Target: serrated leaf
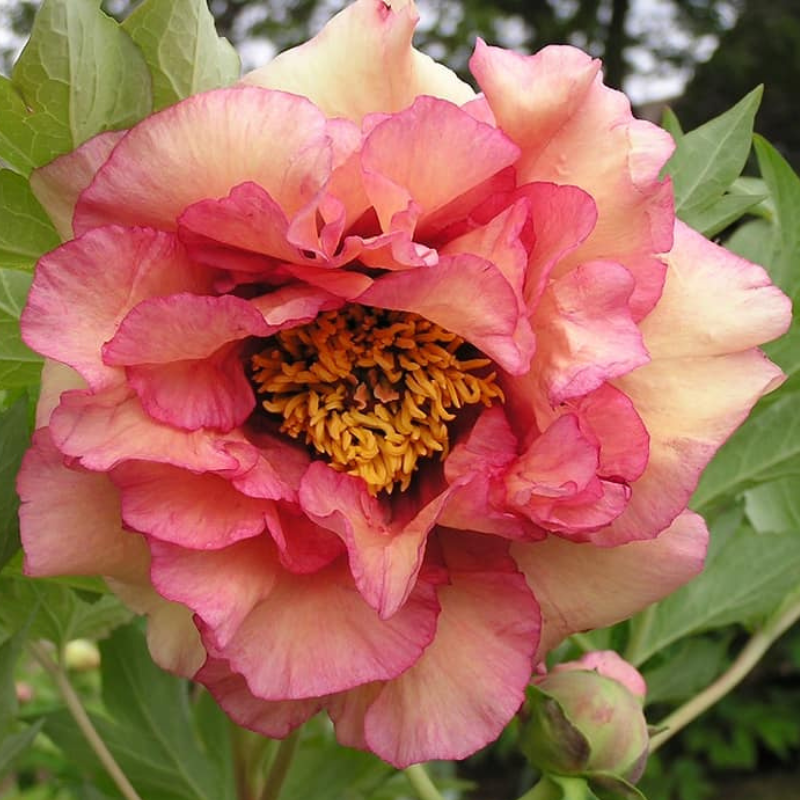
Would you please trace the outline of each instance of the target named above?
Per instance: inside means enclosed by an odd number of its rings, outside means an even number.
[[[49,117],[47,129],[61,152],[68,152],[101,131],[128,127],[146,116],[151,110],[150,76],[141,53],[117,23],[100,10],[99,0],[45,0],[36,16],[31,36],[12,72],[12,82],[35,118]],[[31,157],[35,165],[43,163],[37,157]]]
[[[702,512],[727,497],[731,497],[758,484],[787,477],[800,475],[800,415],[798,411],[800,396],[796,393],[784,393],[783,397],[773,402],[736,432],[720,450],[704,472],[691,504],[694,509]]]
[[[123,22],[123,27],[142,51],[152,76],[154,109],[160,109],[196,93],[229,85],[239,77],[240,66],[238,54],[227,40],[217,36],[213,18],[206,3],[201,0],[146,0]]]
[[[677,216],[694,228],[693,217],[723,195],[741,173],[751,147],[754,119],[764,89],[759,86],[728,111],[680,138],[674,153],[664,168],[664,173],[671,175],[675,192],[675,207]]]
[[[660,603],[649,614],[644,635],[639,637],[636,651],[627,655],[634,665],[640,665],[656,653],[686,636],[736,623],[750,623],[770,613],[779,605],[787,593],[797,585],[797,577],[800,573],[800,536],[793,534],[757,534],[746,524],[741,526],[731,535],[727,535],[716,527],[712,527],[711,545],[705,570],[702,574]]]
[[[7,388],[29,387],[38,383],[42,363],[42,359],[22,342],[19,331],[19,318],[25,303],[32,279],[30,274],[20,271],[0,268],[0,386]]]
[[[26,179],[22,176],[8,170],[0,170],[0,214],[2,221],[0,228],[0,267],[19,269],[32,269],[38,259],[43,253],[60,245],[60,239],[44,210],[34,196]]]
[[[693,213],[691,223],[693,228],[709,238],[713,237],[724,230],[758,205],[765,199],[768,195],[758,195],[726,193],[706,208]]]
[[[774,533],[793,532],[800,538],[800,478],[792,477],[763,484],[745,492],[745,513],[753,526],[759,533]]]
[[[157,752],[159,766],[170,773],[176,792],[180,786],[180,796],[192,800],[217,800],[230,794],[230,787],[223,788],[225,779],[214,763],[209,761],[200,744],[192,725],[185,683],[159,669],[152,661],[143,636],[133,625],[116,630],[108,640],[100,644],[102,660],[103,699],[107,709],[119,726],[126,730],[128,746],[132,757],[146,742],[147,752]],[[136,775],[129,773],[130,779],[135,782]]]
[[[800,293],[800,226],[797,221],[800,217],[800,178],[775,148],[761,136],[755,136],[754,143],[760,170],[765,183],[769,189],[775,206],[775,219],[778,233],[774,240],[771,254],[765,265],[769,270],[773,279],[790,297],[797,298]]]
[[[98,638],[108,635],[111,631],[130,620],[132,613],[113,595],[103,595],[91,603],[82,599],[71,589],[50,580],[6,577],[0,584],[0,620],[9,630],[18,631],[27,620],[32,608],[37,610],[31,624],[30,637],[49,640],[60,646],[77,638]]]
[[[6,563],[19,548],[18,520],[17,516],[19,503],[15,488],[15,479],[24,453],[29,444],[30,438],[28,423],[28,398],[22,397],[10,409],[0,416],[0,568]]]

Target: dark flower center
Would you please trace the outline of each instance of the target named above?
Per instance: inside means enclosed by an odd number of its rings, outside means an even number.
[[[447,424],[455,418],[454,411],[467,405],[505,400],[494,372],[486,373],[491,361],[484,357],[468,357],[470,348],[461,337],[418,315],[350,304],[339,310],[320,314],[312,323],[280,332],[266,341],[264,349],[252,358],[252,374],[257,393],[265,395],[263,409],[282,418],[281,431],[300,439],[326,458],[332,468],[363,478],[373,496],[383,489],[390,493],[398,483],[401,491],[407,490],[420,459],[447,455],[450,446]]]

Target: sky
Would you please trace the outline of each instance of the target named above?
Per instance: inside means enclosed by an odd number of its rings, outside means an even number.
[[[690,70],[656,64],[650,52],[643,48],[631,48],[628,54],[638,73],[628,77],[624,86],[626,92],[635,104],[655,102],[679,96],[691,76]],[[674,10],[667,0],[632,0],[629,22],[633,34],[643,33],[655,37],[668,37],[678,45],[691,46],[701,62],[710,58],[718,44],[713,36],[702,37],[693,41],[680,31],[674,20]],[[246,71],[265,62],[275,53],[268,40],[244,41],[238,48]],[[25,42],[13,34],[4,24],[4,11],[13,6],[16,0],[0,0],[0,48],[14,47],[20,49]],[[249,12],[257,18],[261,9],[254,8]],[[559,0],[567,8],[575,0]],[[513,30],[508,30],[509,39],[513,40]],[[731,12],[730,24],[736,19]]]

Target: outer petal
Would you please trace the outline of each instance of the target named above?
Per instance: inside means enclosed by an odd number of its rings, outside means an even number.
[[[103,165],[117,143],[125,135],[125,131],[109,131],[95,136],[70,153],[59,157],[31,173],[30,184],[33,192],[50,217],[61,237],[65,241],[73,237],[72,217],[79,195],[90,184],[99,168]]]
[[[750,348],[776,338],[786,331],[791,321],[791,303],[773,283],[763,269],[718,246],[678,221],[675,230],[675,243],[667,258],[669,267],[664,292],[657,306],[642,323],[641,327],[647,346],[654,358],[667,358],[720,355]]]
[[[373,700],[374,688],[368,687],[353,694],[366,694],[365,703],[348,695],[343,705],[331,708],[340,742],[367,748],[400,769],[418,761],[463,758],[497,737],[520,706],[532,669],[532,658],[539,638],[539,614],[537,604],[522,578],[504,554],[505,546],[490,538],[474,536],[464,532],[446,532],[442,536],[450,583],[438,589],[442,608],[436,637],[418,663],[397,679],[386,684]]]
[[[511,553],[524,574],[542,609],[543,633],[537,656],[538,661],[565,637],[575,632],[608,626],[629,617],[643,608],[674,591],[702,570],[708,536],[704,521],[697,515],[687,511],[678,517],[670,527],[652,541],[634,542],[619,547],[601,548],[588,544],[577,544],[552,536],[542,543],[512,543]]]
[[[392,3],[393,8],[381,0],[357,0],[330,21],[319,35],[307,43],[281,54],[265,66],[245,76],[244,83],[284,90],[309,98],[330,117],[345,117],[359,122],[363,116],[372,112],[395,112],[409,106],[417,95],[433,95],[461,104],[474,97],[474,91],[446,68],[410,47],[413,31],[418,18],[413,3]]]
[[[782,372],[758,351],[750,350],[726,356],[654,361],[618,381],[617,385],[632,401],[650,436],[650,455],[647,468],[641,478],[632,486],[633,494],[627,509],[596,542],[610,545],[654,536],[665,527],[685,508],[703,469],[720,446],[743,421],[757,400],[782,382]]]
[[[255,536],[263,532],[273,504],[268,500],[251,498],[238,492],[227,479],[211,474],[197,474],[165,464],[146,462],[128,462],[115,467],[110,476],[121,492],[122,516],[129,527],[159,539],[193,549],[219,549],[241,539]]]
[[[381,621],[356,590],[343,559],[310,576],[295,575],[280,568],[273,544],[263,538],[243,541],[221,551],[189,551],[153,541],[153,583],[163,595],[194,608],[210,654],[227,659],[233,670],[245,676],[251,692],[267,701],[319,697],[371,681],[393,678],[414,664],[433,637],[439,608],[432,585],[420,581],[405,607],[389,621]]]
[[[175,237],[152,230],[109,227],[95,230],[45,255],[39,262],[27,304],[20,319],[24,341],[38,352],[74,367],[94,388],[109,386],[122,380],[122,372],[103,363],[100,356],[102,344],[112,338],[121,320],[141,300],[183,291],[204,292],[211,288],[211,274],[191,263]]]
[[[74,225],[77,233],[103,224],[144,225],[174,231],[179,214],[198,200],[225,197],[232,188],[249,180],[260,184],[290,215],[310,200],[324,183],[330,172],[332,155],[323,115],[306,98],[249,87],[215,90],[196,95],[145,119],[127,134],[81,196],[75,211]]]
[[[266,701],[254,695],[250,690],[245,679],[240,675],[232,671],[225,660],[209,657],[194,678],[205,685],[218,703],[237,724],[271,738],[282,738],[303,723],[320,710],[321,702],[317,697],[304,700]]]
[[[36,408],[35,428],[47,427],[53,410],[59,405],[61,396],[64,392],[72,390],[86,390],[87,384],[75,370],[57,361],[45,359],[41,375],[41,388],[38,402]]]
[[[548,47],[528,58],[497,48],[490,48],[479,40],[470,66],[487,98],[501,128],[524,149],[518,170],[522,181],[548,181],[579,186],[595,198],[599,219],[591,237],[565,262],[564,268],[592,259],[615,259],[631,271],[637,280],[631,303],[635,319],[640,319],[657,303],[663,284],[664,264],[653,255],[671,249],[673,217],[671,186],[658,181],[658,173],[673,149],[672,139],[656,126],[632,118],[629,101],[620,93],[603,86],[599,62],[572,47]]]
[[[143,539],[134,533],[122,531],[119,493],[106,475],[64,467],[64,455],[54,446],[47,428],[34,433],[32,446],[25,455],[17,482],[17,488],[21,499],[20,528],[25,554],[25,573],[37,577],[71,574],[76,575],[108,575],[123,579],[147,566],[147,549]]]
[[[520,313],[518,297],[499,269],[492,264],[474,256],[443,257],[435,267],[386,274],[358,298],[359,302],[380,307],[417,313],[464,338],[496,361],[513,375],[527,371],[534,348],[533,336],[527,319]]]

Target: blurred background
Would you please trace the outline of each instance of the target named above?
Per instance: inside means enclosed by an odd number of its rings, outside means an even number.
[[[761,82],[767,86],[757,130],[771,140],[796,167],[800,166],[800,129],[797,112],[800,81],[800,0],[418,0],[421,18],[416,45],[469,79],[467,63],[476,38],[529,53],[551,43],[572,43],[604,59],[606,82],[629,93],[639,115],[658,121],[665,103],[674,108],[685,128],[691,128],[725,110]],[[220,33],[228,37],[241,53],[245,70],[263,64],[273,54],[303,41],[315,33],[347,0],[208,0]],[[38,0],[0,0],[0,66],[7,75],[31,24]],[[102,0],[105,11],[121,19],[137,4],[137,0]]]

